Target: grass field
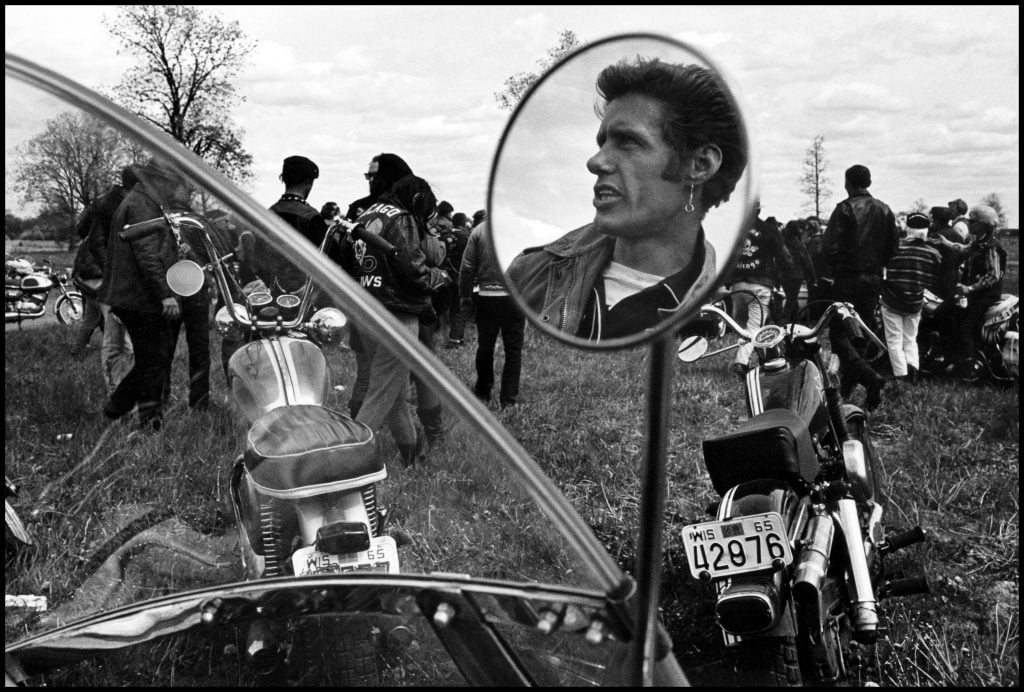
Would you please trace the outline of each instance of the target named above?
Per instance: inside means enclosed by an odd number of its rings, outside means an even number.
[[[936,382],[894,391],[870,421],[881,456],[888,524],[894,531],[920,524],[930,532],[930,541],[912,551],[929,575],[932,593],[884,603],[887,632],[882,684],[905,686],[1017,686],[1019,678],[1019,390]],[[25,566],[5,574],[7,593],[48,593],[55,604],[67,599],[88,573],[90,551],[106,537],[103,521],[112,507],[151,501],[210,535],[230,530],[224,487],[227,466],[239,447],[228,410],[218,405],[210,414],[189,414],[181,402],[185,367],[182,347],[176,365],[177,394],[163,432],[153,438],[129,439],[130,425],[117,427],[86,466],[81,461],[96,449],[104,428],[99,412],[104,396],[95,346],[80,365],[65,357],[71,332],[58,326],[6,335],[5,352],[5,472],[22,488],[23,503],[45,510],[31,527],[43,545]],[[641,350],[602,354],[578,352],[559,345],[527,328],[521,405],[494,414],[521,441],[627,571],[634,567],[642,463],[647,353]],[[403,564],[410,567],[543,580],[563,576],[576,568],[565,548],[545,532],[545,520],[487,464],[486,453],[463,424],[451,420],[448,441],[433,450],[428,468],[405,470],[391,463],[391,477],[382,485],[383,501],[410,542],[403,549]],[[662,614],[684,668],[695,683],[709,682],[722,654],[711,616],[711,593],[689,577],[679,534],[684,525],[705,519],[705,507],[716,498],[701,459],[701,440],[730,430],[746,415],[739,382],[727,374],[728,354],[690,365],[677,364],[672,390]],[[355,374],[352,353],[335,350],[329,358],[338,385],[329,404],[343,410]],[[467,387],[473,384],[473,329],[463,348],[439,351],[439,357]],[[214,347],[213,385],[221,401],[225,387]],[[386,439],[384,450],[390,460],[395,448]]]

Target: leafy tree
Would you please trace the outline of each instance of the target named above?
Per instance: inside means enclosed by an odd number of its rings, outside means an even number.
[[[58,225],[63,229],[70,229],[72,221],[79,212],[118,181],[121,167],[133,160],[133,151],[116,131],[93,118],[81,113],[63,113],[46,122],[42,132],[15,149],[10,177],[13,190],[18,193],[23,204],[38,204],[44,212],[40,215],[63,220]]]
[[[507,78],[504,83],[505,89],[494,94],[500,108],[504,110],[513,110],[533,83],[538,80],[543,73],[563,57],[584,44],[580,42],[575,33],[568,29],[563,29],[559,35],[559,42],[557,46],[548,50],[546,56],[537,61],[539,68],[537,72],[519,72]]]
[[[817,218],[822,216],[822,207],[831,195],[831,181],[825,174],[831,162],[827,159],[824,147],[824,136],[819,134],[815,136],[811,146],[806,150],[803,165],[803,174],[799,180],[802,192],[810,197],[804,204],[802,208],[812,211]]]
[[[231,109],[245,98],[237,94],[231,80],[239,73],[255,44],[244,33],[237,22],[225,22],[220,17],[188,6],[130,5],[120,7],[114,20],[103,19],[111,35],[118,40],[127,52],[139,58],[139,63],[128,70],[114,90],[115,100],[190,149],[214,168],[236,182],[243,183],[252,179],[252,157],[242,146],[243,131],[235,126],[230,116]]]
[[[980,204],[992,207],[997,212],[999,223],[999,228],[1008,228],[1008,216],[1001,199],[998,193],[993,192],[981,197]]]

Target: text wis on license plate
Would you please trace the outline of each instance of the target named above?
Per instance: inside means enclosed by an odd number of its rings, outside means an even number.
[[[781,516],[773,512],[720,521],[709,522],[687,526],[681,531],[691,574],[698,579],[704,571],[713,578],[728,576],[768,569],[776,559],[781,559],[787,565],[793,561],[792,552]]]
[[[318,574],[337,574],[356,571],[363,571],[381,573],[395,573],[399,572],[397,545],[391,536],[372,537],[369,549],[346,555],[338,555],[316,551],[314,547],[305,547],[295,551],[292,556],[293,571],[296,576],[302,576]]]

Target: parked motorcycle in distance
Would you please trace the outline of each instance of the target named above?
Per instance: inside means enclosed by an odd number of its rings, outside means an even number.
[[[766,325],[750,334],[714,304],[701,307],[700,314],[717,317],[742,339],[754,343],[759,363],[744,378],[750,418],[729,434],[703,441],[704,462],[720,501],[711,509],[715,520],[684,527],[682,536],[692,577],[714,584],[716,619],[727,648],[734,657],[734,675],[748,685],[825,685],[855,682],[854,658],[871,663],[881,627],[878,600],[884,596],[927,592],[927,581],[923,576],[892,580],[885,570],[885,557],[926,537],[920,526],[895,536],[886,536],[875,453],[862,409],[841,402],[837,368],[830,366],[820,339],[832,319],[842,319],[876,340],[849,303],[830,304],[815,325]],[[685,336],[678,357],[688,363],[712,355],[704,336]]]
[[[125,228],[125,234],[144,233],[155,226],[171,225],[177,238],[184,226],[198,232],[210,258],[217,258],[209,268],[226,303],[215,316],[215,327],[223,336],[246,342],[232,355],[228,363],[230,396],[244,433],[245,450],[232,464],[230,493],[240,540],[243,569],[247,579],[360,572],[389,574],[400,572],[396,540],[384,532],[384,512],[377,503],[377,484],[388,477],[373,430],[345,414],[325,407],[331,390],[330,373],[321,348],[340,341],[347,319],[337,308],[325,307],[314,311],[312,282],[308,280],[298,292],[275,295],[262,286],[255,290],[239,285],[230,256],[220,258],[202,217],[188,213],[176,213]],[[290,645],[285,641],[289,633],[257,622],[250,630],[246,651],[258,671],[277,674],[288,650],[301,654],[300,638],[310,642],[335,641],[333,678],[365,683],[372,674],[373,651],[358,656],[352,651],[365,651],[355,631],[332,637],[314,618],[292,633]],[[170,268],[168,281],[183,296],[198,290],[205,278],[202,268],[186,260]],[[342,227],[336,225],[324,236],[321,252]]]
[[[53,268],[52,263],[48,258],[38,265],[25,258],[5,260],[5,323],[12,322],[20,323],[25,320],[40,318],[46,314],[46,304],[52,290],[56,289],[59,293],[53,304],[52,310],[60,324],[68,324],[81,320],[83,313],[83,298],[81,292],[68,289],[69,278],[66,272],[56,272]]]
[[[999,302],[986,311],[981,333],[975,336],[978,350],[968,367],[959,367],[948,360],[949,346],[958,338],[956,333],[951,333],[954,327],[943,323],[939,316],[943,300],[931,291],[926,290],[918,336],[920,359],[920,372],[927,375],[951,375],[967,381],[987,380],[1004,383],[1019,381],[1019,296],[1003,293]]]

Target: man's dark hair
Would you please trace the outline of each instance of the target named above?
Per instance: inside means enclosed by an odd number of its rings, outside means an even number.
[[[386,194],[382,196],[380,201],[391,203],[409,212],[425,230],[428,219],[435,212],[437,205],[436,197],[428,182],[416,175],[407,175],[395,183]]]
[[[596,109],[599,117],[603,117],[607,104],[622,96],[634,93],[657,99],[664,104],[663,137],[681,157],[696,148],[708,144],[715,144],[723,154],[719,171],[703,185],[702,202],[706,210],[728,200],[747,164],[748,144],[738,108],[721,77],[713,70],[701,66],[667,63],[655,58],[638,57],[633,60],[624,60],[603,69],[597,80],[597,92],[605,102]]]
[[[948,206],[955,216],[965,216],[968,212],[968,204],[962,199],[958,198],[949,202]]]
[[[454,210],[453,206],[448,201],[444,200],[439,202],[437,208],[437,212],[440,217],[450,218]]]
[[[467,214],[460,212],[453,214],[452,220],[454,228],[463,228],[467,220]]]
[[[127,165],[121,169],[121,187],[125,189],[126,191],[131,189],[138,182],[138,178],[132,165]]]
[[[953,213],[948,207],[934,206],[929,211],[929,215],[936,227],[941,228],[948,227],[953,219]]]
[[[865,166],[858,164],[852,166],[845,171],[845,180],[853,187],[865,189],[871,186],[871,175],[869,169]]]
[[[369,181],[371,196],[379,196],[387,192],[393,185],[406,176],[412,175],[413,171],[407,163],[398,155],[391,153],[382,153],[372,158],[378,165],[378,173]]]

